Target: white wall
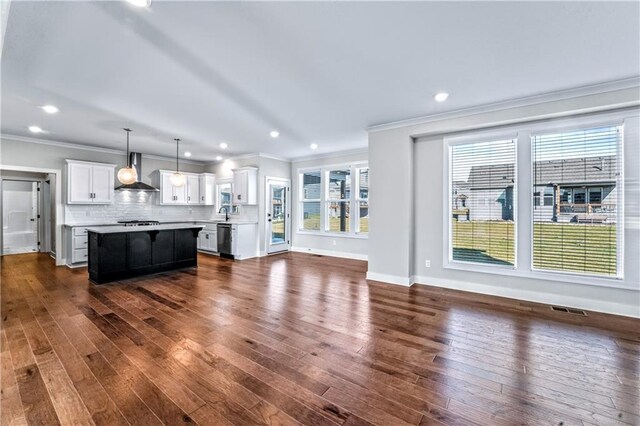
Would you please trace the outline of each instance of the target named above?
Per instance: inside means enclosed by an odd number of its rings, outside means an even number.
[[[319,234],[315,235],[298,232],[299,223],[299,207],[298,196],[299,192],[298,169],[321,167],[333,165],[341,165],[368,161],[368,155],[366,151],[332,155],[291,162],[292,190],[292,214],[293,222],[292,245],[294,250],[322,254],[331,254],[360,259],[366,259],[368,254],[368,238],[341,236],[337,234]]]
[[[111,222],[123,219],[150,219],[163,220],[210,219],[213,214],[213,208],[204,206],[161,206],[157,204],[158,193],[146,193],[134,194],[116,191],[114,203],[110,205],[65,205],[62,223],[73,224],[85,224]],[[117,164],[116,171],[126,164],[126,155],[115,153],[109,150],[96,150],[73,147],[35,143],[3,138],[0,142],[1,157],[3,166],[17,166],[46,169],[57,169],[62,171],[62,190],[66,192],[66,159],[89,161],[113,164]],[[174,170],[175,160],[145,157],[143,153],[141,181],[153,185],[158,185],[154,172],[159,169]],[[181,171],[199,173],[203,171],[203,165],[185,162],[181,160]],[[114,185],[119,186],[117,180]]]
[[[589,112],[605,111],[638,104],[640,99],[638,87],[610,92],[560,99],[470,115],[446,117],[420,123],[392,126],[371,131],[369,137],[369,154],[371,193],[368,278],[405,285],[415,282],[555,304],[640,317],[640,240],[638,156],[640,152],[637,120],[629,122],[630,133],[625,141],[625,280],[622,284],[636,289],[615,288],[486,273],[453,270],[443,268],[443,195],[444,187],[443,168],[444,164],[442,136],[453,133],[564,116],[569,117]],[[425,259],[431,259],[431,268],[424,267]],[[428,137],[423,142],[415,143],[417,137]]]

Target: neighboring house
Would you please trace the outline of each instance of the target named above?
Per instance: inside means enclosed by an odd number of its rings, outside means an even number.
[[[459,220],[513,220],[513,206],[514,164],[497,164],[490,165],[473,166],[470,171],[468,180],[453,182],[453,211]]]
[[[533,196],[534,220],[539,221],[548,221],[567,222],[579,220],[605,222],[615,222],[616,216],[617,195],[615,190],[617,178],[617,171],[616,156],[598,156],[592,157],[538,162],[534,164],[533,178],[535,183]]]
[[[600,156],[595,157],[542,161],[536,162],[533,167],[534,190],[533,195],[534,220],[563,222],[580,221],[615,222],[617,201],[616,196],[617,165],[615,156]],[[472,166],[467,181],[455,181],[452,185],[452,213],[459,220],[513,220],[514,186],[514,164]]]

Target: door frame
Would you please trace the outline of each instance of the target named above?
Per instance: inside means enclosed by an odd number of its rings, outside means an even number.
[[[286,251],[290,251],[291,247],[291,236],[292,232],[291,219],[291,180],[287,178],[269,176],[265,176],[265,205],[263,213],[264,223],[264,233],[265,251],[266,255],[285,252]],[[271,195],[269,188],[270,181],[275,181],[284,184],[287,188],[286,211],[285,212],[287,220],[285,224],[285,234],[287,238],[287,243],[282,245],[287,247],[281,250],[271,251],[270,230],[267,214],[270,213],[270,205]]]
[[[44,245],[42,241],[44,222],[42,212],[43,198],[42,185],[45,179],[36,177],[8,176],[0,176],[0,212],[4,213],[4,189],[5,181],[36,183],[36,199],[35,212],[36,216],[35,220],[36,224],[35,230],[36,234],[36,249],[35,253],[39,253]],[[0,255],[4,256],[4,240],[3,213],[0,217],[0,225],[2,226],[2,230],[0,233]]]
[[[62,169],[55,169],[30,167],[0,164],[0,171],[15,172],[26,172],[46,174],[52,174],[55,178],[55,208],[56,212],[55,229],[55,262],[56,266],[65,265],[65,259],[63,253],[62,228],[62,223],[64,223],[64,206],[62,202]],[[2,246],[2,234],[0,231],[0,251]],[[0,215],[0,226],[2,226],[2,215]]]

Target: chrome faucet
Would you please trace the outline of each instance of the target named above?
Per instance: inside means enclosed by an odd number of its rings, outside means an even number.
[[[225,213],[225,222],[228,222],[229,220],[228,206],[224,206],[220,208],[218,212],[220,214],[223,209],[224,209]]]

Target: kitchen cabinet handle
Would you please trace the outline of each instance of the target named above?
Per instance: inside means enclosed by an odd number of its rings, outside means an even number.
[[[189,200],[191,199],[189,195],[187,198],[187,201],[191,201]]]

